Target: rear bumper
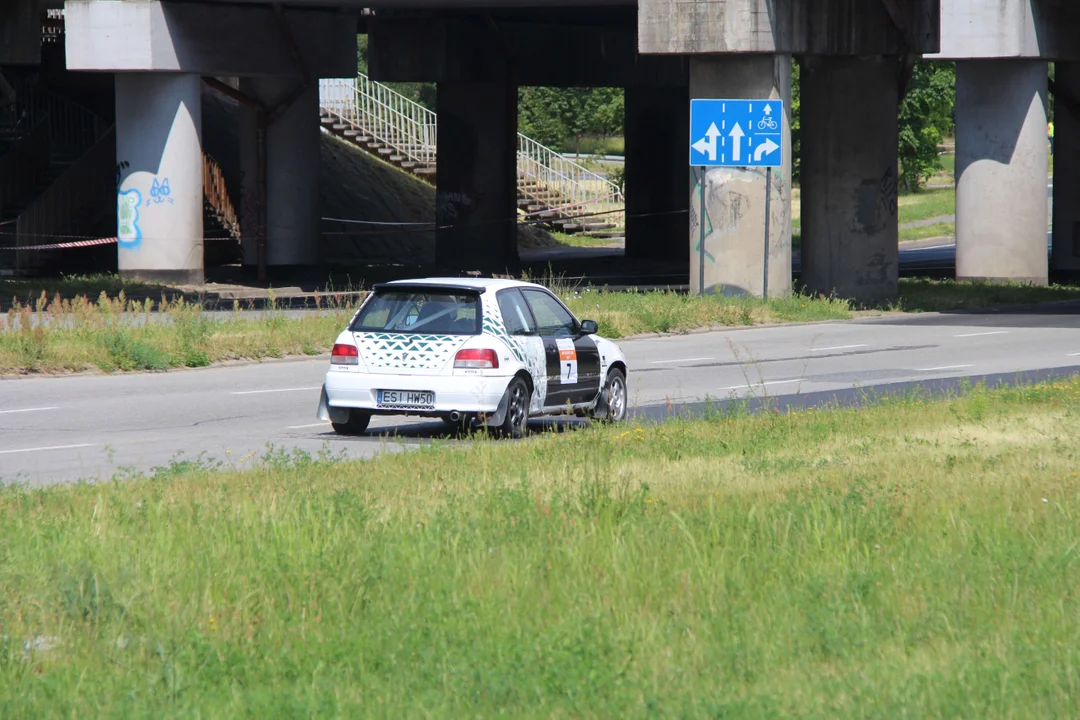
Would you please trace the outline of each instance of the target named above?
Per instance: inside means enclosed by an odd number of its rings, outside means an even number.
[[[366,410],[377,414],[439,416],[455,411],[462,413],[495,413],[511,378],[504,376],[449,377],[445,376],[420,376],[385,374],[348,373],[331,371],[327,373],[324,385],[325,401],[329,409],[345,408]],[[435,408],[380,408],[377,403],[377,392],[381,390],[428,391],[435,393]]]

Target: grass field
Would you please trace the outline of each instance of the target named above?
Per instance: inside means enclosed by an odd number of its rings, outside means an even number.
[[[1069,717],[1080,703],[1080,483],[1075,439],[1080,430],[1080,378],[1049,385],[1001,391],[978,390],[942,403],[906,397],[867,410],[715,415],[703,420],[541,435],[517,444],[486,441],[349,462],[270,451],[255,471],[214,470],[180,462],[148,478],[75,487],[0,491],[0,714],[4,717],[754,717]]]
[[[160,370],[175,367],[199,367],[226,360],[275,358],[290,355],[316,355],[328,351],[355,308],[329,295],[321,301],[322,310],[293,317],[274,307],[261,311],[210,314],[185,301],[129,301],[122,297],[111,299],[102,295],[96,303],[81,297],[71,300],[41,298],[35,306],[21,305],[6,313],[7,330],[0,330],[0,373],[59,372],[98,369],[103,371]],[[672,292],[629,293],[623,292],[577,291],[556,285],[556,290],[578,317],[597,320],[602,334],[615,338],[650,332],[671,332],[711,326],[729,326],[807,320],[840,319],[852,316],[846,301],[798,296],[766,302],[753,298],[695,297]]]
[[[70,300],[42,297],[33,305],[17,305],[0,320],[0,374],[68,372],[98,369],[105,372],[195,367],[231,360],[254,360],[326,353],[355,308],[346,297],[332,293],[319,297],[319,311],[295,315],[277,308],[272,301],[266,310],[211,313],[185,301],[129,301],[122,294],[116,299],[103,295],[94,303],[81,296]],[[572,288],[550,278],[544,282],[552,287],[579,318],[597,320],[601,334],[611,338],[759,324],[850,319],[865,311],[908,312],[939,311],[1080,299],[1080,287],[1007,285],[902,279],[899,299],[873,308],[856,308],[846,300],[799,295],[762,302],[759,298],[711,296],[700,297],[676,292],[613,292],[592,288]]]
[[[955,214],[955,188],[928,188],[916,193],[901,194],[898,200],[898,222],[903,225]],[[901,241],[954,234],[955,230],[955,223],[938,223],[928,227],[933,229],[934,235],[928,235],[929,230],[925,227],[919,228],[907,228],[901,227],[899,233]],[[801,228],[801,190],[795,188],[793,192],[792,204],[793,228],[797,234]]]

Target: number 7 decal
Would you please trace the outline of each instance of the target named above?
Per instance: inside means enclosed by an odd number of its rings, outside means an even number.
[[[559,355],[560,377],[560,384],[576,384],[578,381],[578,364],[577,355],[573,340],[567,339],[556,339]]]

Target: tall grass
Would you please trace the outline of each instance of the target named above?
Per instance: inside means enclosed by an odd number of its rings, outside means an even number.
[[[952,401],[896,400],[874,408],[744,416],[732,412],[660,426],[618,426],[508,443],[477,441],[459,449],[429,448],[358,463],[271,448],[257,472],[219,471],[192,462],[161,469],[154,478],[91,486],[0,492],[0,715],[7,717],[337,717],[1019,717],[1075,716],[1080,692],[1080,488],[1074,439],[1080,428],[1080,378],[1049,385],[994,392],[978,389]]]
[[[353,310],[344,298],[333,295],[316,297],[317,311],[292,318],[279,308],[272,297],[264,309],[241,312],[241,305],[236,301],[232,313],[210,313],[183,298],[133,301],[121,291],[115,299],[102,292],[95,303],[83,296],[67,299],[41,295],[33,306],[18,303],[6,313],[6,329],[0,329],[0,373],[79,371],[94,368],[104,371],[157,370],[175,367],[199,367],[230,359],[258,359],[296,355],[315,355],[327,350]]]

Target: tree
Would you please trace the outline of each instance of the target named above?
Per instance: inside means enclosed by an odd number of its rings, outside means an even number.
[[[615,88],[575,88],[565,89],[545,87],[524,87],[519,89],[519,107],[518,126],[521,133],[545,145],[563,150],[577,150],[582,137],[589,135],[609,136],[622,134],[624,126],[625,100],[623,90]]]
[[[792,79],[791,94],[791,148],[792,182],[799,183],[801,171],[801,124],[800,120],[801,102],[801,79],[800,64],[797,58],[792,57],[792,64],[791,75]]]
[[[950,63],[921,60],[915,64],[907,93],[900,105],[898,124],[900,172],[899,177],[901,186],[908,191],[915,191],[942,166],[938,152],[938,147],[944,137],[952,131],[955,102],[955,65]]]
[[[943,138],[952,132],[955,101],[955,66],[951,63],[920,60],[915,65],[906,95],[900,105],[898,117],[898,152],[900,168],[900,184],[906,191],[915,191],[931,176],[942,167],[937,149]],[[791,141],[792,145],[792,182],[798,182],[801,175],[801,110],[800,63],[793,57],[792,64]]]

